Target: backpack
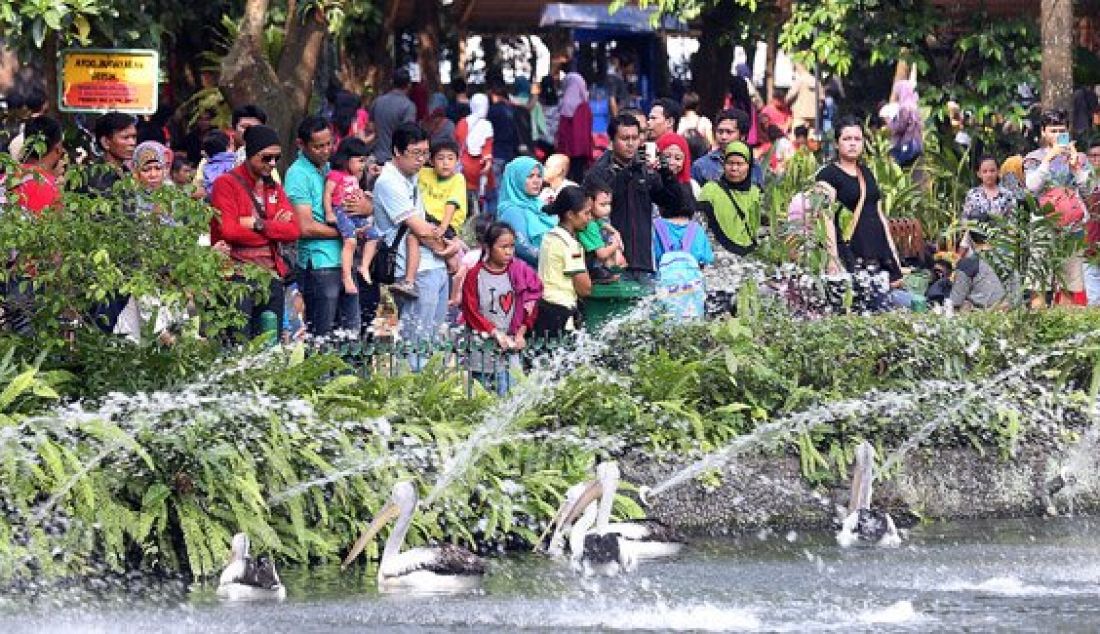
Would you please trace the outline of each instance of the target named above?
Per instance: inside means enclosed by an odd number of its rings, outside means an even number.
[[[698,262],[694,256],[688,251],[699,229],[699,224],[694,221],[690,222],[681,241],[673,244],[666,220],[659,218],[654,221],[654,229],[664,251],[659,262],[656,289],[657,304],[661,313],[674,319],[696,319],[704,317],[705,311],[706,291],[703,275]]]

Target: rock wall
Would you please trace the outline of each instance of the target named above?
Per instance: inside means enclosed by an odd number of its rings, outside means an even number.
[[[914,516],[931,519],[991,518],[1100,510],[1100,445],[1095,437],[1067,446],[1036,445],[1022,446],[1011,458],[967,448],[923,449],[912,452],[903,460],[897,473],[875,486],[874,503],[885,507],[897,517]],[[719,487],[708,491],[698,480],[668,491],[650,501],[650,515],[691,533],[715,534],[759,528],[830,528],[838,506],[847,506],[848,483],[813,487],[801,475],[797,456],[751,455],[724,467]],[[639,485],[659,483],[687,463],[658,462],[639,454],[621,459],[624,480]]]

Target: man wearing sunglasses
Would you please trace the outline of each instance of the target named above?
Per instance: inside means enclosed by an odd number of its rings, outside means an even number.
[[[266,302],[259,291],[241,301],[240,308],[248,320],[245,336],[252,338],[262,333],[261,314],[269,310],[280,318],[276,321],[281,324],[284,307],[283,279],[290,271],[280,254],[278,244],[296,241],[300,233],[293,209],[282,187],[270,178],[282,155],[277,132],[266,126],[256,124],[244,132],[246,161],[214,180],[210,203],[219,213],[211,220],[211,244],[225,242],[239,274],[243,266],[258,266],[273,274]]]

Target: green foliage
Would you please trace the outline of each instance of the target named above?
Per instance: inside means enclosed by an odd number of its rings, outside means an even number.
[[[479,388],[467,397],[463,375],[437,357],[419,374],[357,376],[341,359],[296,347],[219,362],[181,391],[109,398],[94,416],[48,410],[62,376],[28,372],[8,353],[0,367],[0,433],[0,509],[0,579],[78,575],[96,571],[147,568],[186,571],[198,578],[217,573],[233,533],[244,529],[257,547],[289,565],[336,561],[385,500],[395,480],[412,477],[425,493],[457,448],[481,426],[498,398]],[[553,513],[566,487],[589,476],[596,459],[640,453],[657,460],[694,458],[796,413],[887,390],[909,395],[911,405],[885,416],[865,407],[769,437],[755,450],[797,454],[807,480],[824,483],[843,477],[855,443],[870,438],[885,455],[930,419],[950,411],[945,425],[930,437],[934,444],[971,446],[1008,457],[1037,434],[1079,431],[1087,421],[1100,362],[1100,317],[1088,311],[974,313],[950,319],[908,314],[797,321],[765,298],[743,304],[739,319],[694,324],[637,323],[615,337],[604,355],[561,380],[545,403],[518,413],[504,436],[486,438],[476,460],[432,505],[422,507],[409,536],[413,544],[451,540],[487,551],[530,546]],[[628,494],[616,503],[617,512],[630,518],[643,512]],[[1002,387],[992,379],[1012,368],[1022,368],[1020,380]],[[719,474],[710,471],[699,478],[712,486]]]
[[[34,337],[28,344],[51,353],[71,348],[77,323],[89,331],[95,330],[94,308],[120,296],[158,299],[163,309],[186,314],[208,334],[213,336],[228,326],[242,323],[234,304],[249,291],[245,285],[228,280],[233,270],[225,257],[198,242],[201,235],[208,232],[214,209],[170,187],[149,194],[128,178],[118,183],[109,198],[64,191],[61,206],[35,217],[10,202],[0,226],[0,243],[17,247],[19,256],[17,268],[0,271],[0,280],[14,274],[34,289],[33,315]],[[247,280],[262,281],[267,275],[255,267],[244,267],[239,271]],[[69,175],[71,184],[82,180],[84,173],[73,169]],[[96,342],[95,337],[75,337],[75,343]],[[7,172],[13,179],[18,172],[14,169]]]

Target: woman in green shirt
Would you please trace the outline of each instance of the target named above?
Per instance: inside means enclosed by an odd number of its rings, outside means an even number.
[[[752,154],[748,146],[739,140],[726,145],[723,151],[724,164],[722,178],[709,182],[700,191],[698,205],[718,245],[735,255],[745,256],[757,247],[756,237],[761,223],[761,190],[751,182]]]

